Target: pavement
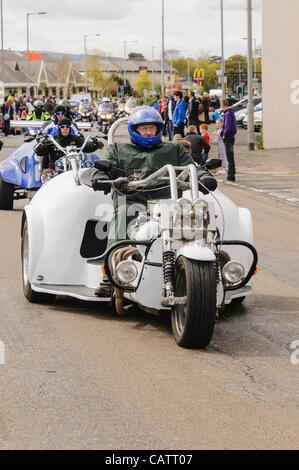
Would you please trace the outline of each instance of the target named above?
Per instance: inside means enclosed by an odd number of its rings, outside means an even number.
[[[225,175],[217,175],[217,179],[222,183],[234,185],[268,197],[288,205],[299,207],[299,149],[295,148],[272,150],[259,150],[249,151],[247,141],[247,130],[238,127],[235,146],[236,182],[234,183],[226,182]],[[212,148],[210,153],[210,157],[217,157],[217,146],[212,144]],[[215,125],[209,125],[209,133],[212,138]],[[257,145],[260,134],[255,132],[255,141]]]

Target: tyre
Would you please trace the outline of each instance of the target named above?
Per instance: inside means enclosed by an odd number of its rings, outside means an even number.
[[[231,302],[232,305],[238,305],[240,304],[245,300],[246,296],[242,296],[244,297],[240,297],[232,299]]]
[[[177,304],[173,307],[171,317],[172,329],[176,342],[181,346],[187,348],[203,348],[208,345],[212,337],[216,318],[216,282],[214,266],[212,262],[204,262],[191,260],[181,256],[177,259],[177,271],[175,293],[175,297],[186,297],[186,304]]]
[[[50,302],[54,300],[56,296],[52,294],[42,293],[33,291],[31,287],[31,283],[29,281],[29,246],[28,227],[27,220],[25,220],[22,232],[21,252],[22,264],[22,272],[23,290],[25,298],[29,301],[33,303],[46,303]]]
[[[0,210],[13,210],[14,192],[14,185],[6,182],[2,180],[1,175],[0,178]]]

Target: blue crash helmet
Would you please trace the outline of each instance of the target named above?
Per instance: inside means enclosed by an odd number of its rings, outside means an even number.
[[[141,106],[135,108],[131,113],[128,122],[128,129],[131,140],[138,145],[145,148],[149,148],[157,146],[161,140],[162,136],[163,127],[163,123],[162,119],[160,115],[153,107],[145,106]],[[138,125],[155,124],[157,127],[157,134],[154,136],[141,136],[136,130]]]

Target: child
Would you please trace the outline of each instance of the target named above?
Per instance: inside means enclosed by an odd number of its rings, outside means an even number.
[[[220,134],[221,134],[222,126],[222,120],[220,117],[216,122],[216,129],[214,133],[215,136],[214,143],[218,145],[218,157],[222,162],[221,167],[218,172],[218,174],[221,174],[226,173],[226,163],[227,161],[225,147],[223,140],[223,139]]]
[[[209,135],[207,131],[208,131],[208,125],[206,124],[201,124],[200,127],[200,131],[201,137],[205,139],[208,144],[209,144],[210,139]],[[203,151],[204,149],[202,148],[202,160],[201,165],[203,165],[205,164],[208,157],[208,153],[206,153]]]

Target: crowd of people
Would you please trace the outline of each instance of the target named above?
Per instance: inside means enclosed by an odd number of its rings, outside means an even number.
[[[56,105],[56,97],[54,96],[47,97],[43,96],[32,97],[28,98],[25,94],[20,96],[16,93],[12,93],[4,98],[4,102],[1,108],[4,123],[3,130],[5,136],[9,137],[13,136],[15,131],[11,128],[10,123],[11,120],[20,120],[31,119],[48,120],[50,119]]]
[[[195,161],[203,167],[208,157],[211,148],[210,145],[209,124],[214,123],[215,127],[213,134],[212,142],[217,145],[218,151],[218,157],[223,162],[218,172],[220,174],[227,174],[227,181],[235,181],[234,143],[237,130],[234,113],[231,109],[227,98],[220,101],[217,96],[212,97],[206,92],[201,96],[192,91],[185,95],[179,90],[173,90],[167,87],[165,96],[156,98],[152,105],[161,116],[164,122],[164,128],[163,135],[166,140],[178,142],[188,149]],[[221,117],[219,111],[220,108],[224,111]]]

